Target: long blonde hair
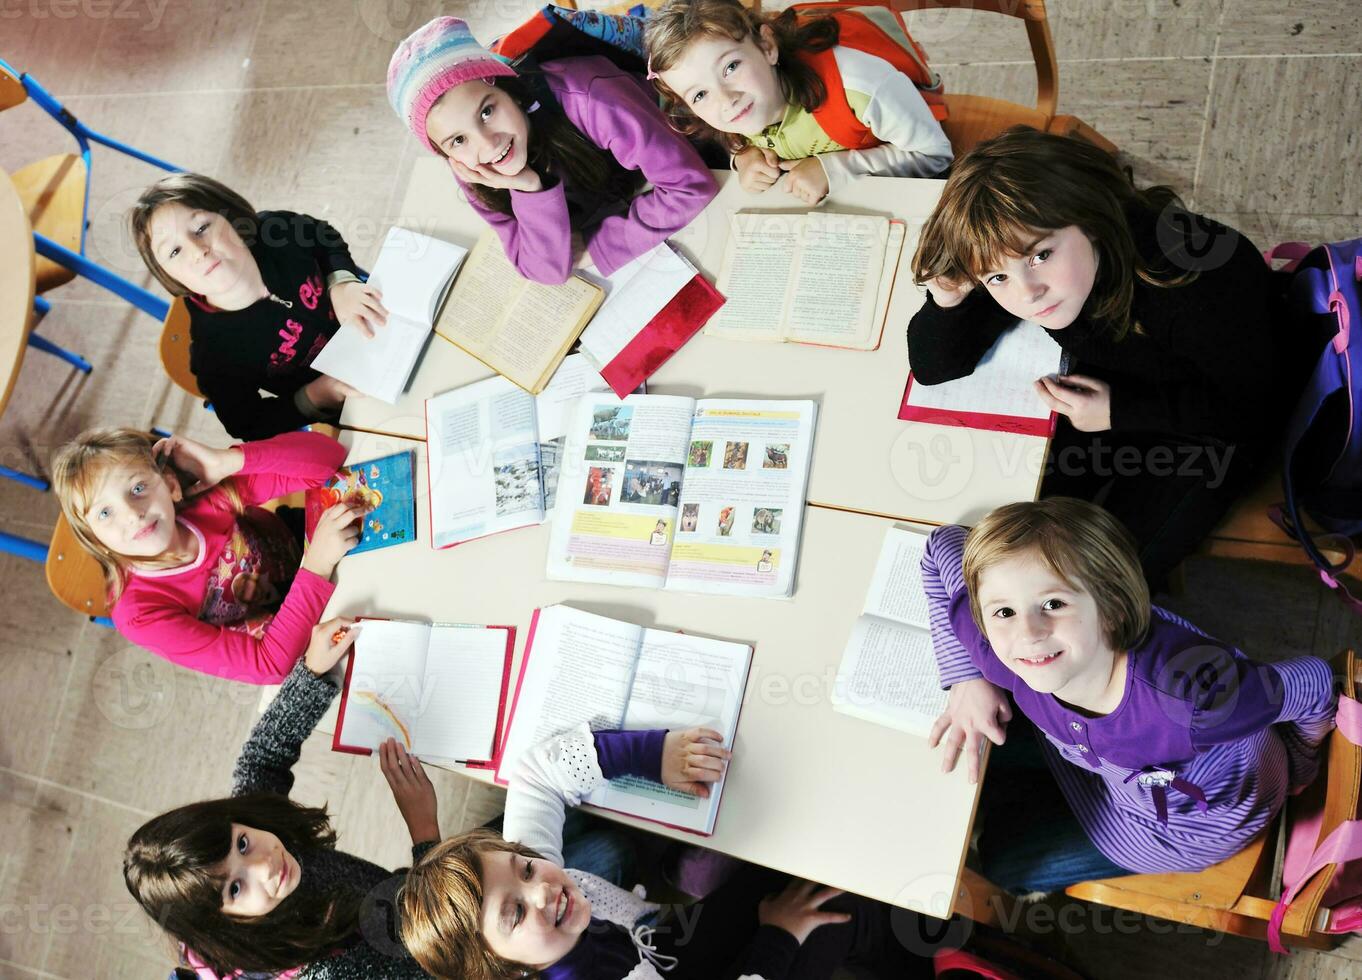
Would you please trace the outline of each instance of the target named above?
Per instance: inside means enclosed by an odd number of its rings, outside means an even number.
[[[542,856],[524,845],[509,842],[494,831],[478,828],[448,839],[429,850],[411,869],[397,894],[402,943],[423,970],[435,977],[451,980],[516,980],[537,975],[538,971],[492,953],[482,935],[482,906],[484,891],[481,855],[488,852],[511,852],[536,860]]]
[[[997,507],[970,530],[965,543],[962,570],[969,598],[972,617],[982,632],[985,627],[978,599],[981,576],[991,565],[1024,554],[1037,554],[1048,569],[1070,585],[1080,587],[1093,596],[1106,638],[1113,651],[1127,651],[1145,639],[1151,619],[1150,592],[1140,564],[1136,545],[1131,533],[1102,507],[1076,498],[1055,497],[1033,502],[1018,502]]]
[[[105,546],[95,534],[85,516],[92,503],[92,499],[109,468],[119,465],[142,467],[159,478],[164,477],[167,467],[156,460],[153,451],[158,437],[132,428],[106,428],[86,431],[61,448],[52,461],[52,485],[64,515],[77,539],[101,566],[107,583],[110,603],[116,602],[126,585],[130,564],[129,559]],[[186,556],[168,552],[153,558],[137,559],[137,566],[150,569],[175,567],[184,562]],[[230,479],[214,489],[234,512],[242,512],[242,501]],[[179,473],[174,473],[183,489],[186,481]]]
[[[1048,232],[1076,224],[1092,240],[1098,255],[1097,277],[1086,305],[1087,312],[1117,340],[1138,327],[1131,315],[1135,281],[1162,287],[1182,285],[1197,277],[1190,260],[1169,253],[1167,266],[1153,269],[1135,248],[1127,216],[1134,210],[1152,214],[1183,206],[1174,191],[1165,185],[1138,190],[1109,154],[1084,140],[1045,133],[1018,125],[974,147],[954,163],[939,202],[924,226],[913,261],[914,280],[920,285],[939,277],[958,284],[976,282],[1005,255],[1022,255],[1037,231]]]

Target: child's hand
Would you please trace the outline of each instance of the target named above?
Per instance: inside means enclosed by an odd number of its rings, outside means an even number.
[[[723,776],[727,760],[731,758],[731,751],[722,747],[722,735],[716,731],[697,727],[683,731],[669,731],[665,737],[662,762],[662,782],[670,788],[702,798],[710,797],[708,783],[717,782]]]
[[[786,173],[785,190],[790,194],[810,206],[815,206],[824,199],[829,191],[829,184],[826,172],[815,155],[797,161],[783,160],[779,163],[780,169]]]
[[[312,673],[319,676],[328,673],[351,647],[355,641],[359,628],[351,618],[336,617],[323,622],[313,627],[309,645],[304,655],[305,666]]]
[[[189,477],[193,482],[181,488],[186,498],[203,493],[240,470],[244,462],[244,452],[238,447],[223,449],[214,449],[183,437],[171,436],[160,440],[152,446],[152,454],[158,461],[168,462],[177,470]]]
[[[782,893],[768,896],[759,903],[758,918],[760,924],[774,926],[790,933],[801,946],[813,931],[822,925],[847,923],[852,918],[848,913],[823,911],[819,907],[824,903],[844,893],[840,890],[793,878]]]
[[[942,772],[953,771],[963,745],[965,751],[969,783],[978,782],[981,736],[985,736],[998,745],[1002,745],[1006,737],[1006,724],[1013,717],[1006,693],[987,680],[977,678],[955,684],[950,688],[946,710],[935,722],[929,735],[929,747],[935,747],[945,738]]]
[[[780,162],[779,157],[772,150],[755,146],[749,146],[734,155],[734,167],[738,174],[739,182],[742,189],[751,192],[762,192],[770,188],[781,175]]]
[[[388,312],[381,302],[381,292],[374,286],[356,281],[348,281],[338,284],[330,290],[332,306],[339,323],[355,322],[367,337],[374,337],[376,328],[386,323]]]
[[[1075,429],[1082,432],[1101,432],[1111,429],[1111,386],[1103,381],[1087,376],[1070,374],[1068,375],[1042,377],[1035,382],[1036,393],[1051,410],[1067,416]]]
[[[536,170],[527,164],[518,174],[509,176],[500,173],[485,165],[477,165],[470,167],[448,156],[447,160],[454,174],[465,183],[474,183],[493,188],[535,193],[543,189],[542,179]]]
[[[321,375],[303,387],[309,400],[319,409],[329,411],[337,411],[342,408],[345,401],[348,397],[359,394],[354,388],[343,382],[326,375]]]
[[[437,803],[434,789],[419,760],[412,756],[393,738],[389,738],[379,747],[380,765],[401,814],[408,828],[413,845],[441,839],[437,815]]]
[[[974,287],[974,283],[970,280],[960,284],[941,277],[935,277],[924,284],[938,307],[943,308],[950,308],[958,305],[965,300]]]
[[[365,511],[362,507],[341,502],[333,505],[321,514],[300,566],[324,579],[329,579],[341,557],[357,544],[361,536],[360,520],[364,517]]]

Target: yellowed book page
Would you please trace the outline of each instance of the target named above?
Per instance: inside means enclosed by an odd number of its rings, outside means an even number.
[[[505,314],[483,357],[489,366],[532,393],[537,393],[545,387],[553,372],[604,299],[604,291],[599,287],[575,276],[562,285],[551,286],[525,281],[521,291]]]
[[[872,321],[873,328],[864,345],[854,348],[860,350],[876,350],[882,342],[883,334],[887,321],[889,305],[897,280],[898,269],[906,236],[906,224],[901,221],[891,221],[879,284],[875,310]],[[909,270],[904,269],[905,278],[909,277]]]
[[[825,213],[814,211],[806,215],[801,260],[792,292],[788,318],[789,337],[800,342],[850,348],[865,348],[875,327],[874,319],[890,223],[884,216]]]
[[[438,334],[478,358],[485,360],[484,354],[502,319],[514,304],[524,286],[528,284],[506,258],[495,233],[489,229],[477,242],[466,259],[450,292],[446,304],[435,325]]]
[[[706,335],[741,340],[779,342],[784,339],[784,322],[789,293],[799,261],[798,253],[804,215],[786,213],[736,212],[731,215],[729,234],[717,288],[727,301],[705,328]]]

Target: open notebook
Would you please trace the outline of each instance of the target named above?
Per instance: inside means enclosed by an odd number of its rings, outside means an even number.
[[[506,785],[524,754],[547,739],[586,723],[594,730],[682,730],[697,726],[712,728],[724,736],[724,745],[732,746],[753,653],[748,645],[643,627],[556,604],[534,611],[495,781]],[[692,796],[641,778],[627,777],[609,782],[584,798],[586,803],[702,834],[712,834],[718,814],[724,780],[712,784],[709,799]]]
[[[389,231],[368,282],[380,290],[390,317],[371,339],[355,323],[343,323],[311,365],[317,371],[349,384],[360,392],[393,405],[400,396],[430,334],[441,305],[468,250],[459,246],[396,226]]]
[[[1042,376],[1065,372],[1065,354],[1040,326],[1030,321],[1022,321],[1003,333],[968,376],[932,386],[918,384],[910,371],[898,419],[1007,432],[1048,438],[1053,435],[1057,418],[1034,391],[1034,382]]]
[[[941,689],[930,631],[929,606],[921,581],[921,563],[927,535],[894,526],[887,531],[861,615],[855,621],[835,681],[832,700],[835,711],[926,737],[946,706],[947,694]]]
[[[465,764],[487,768],[499,753],[499,736],[509,680],[515,630],[507,626],[476,626],[367,619],[361,622],[346,671],[332,749],[367,755],[392,736],[410,752],[428,761]]]

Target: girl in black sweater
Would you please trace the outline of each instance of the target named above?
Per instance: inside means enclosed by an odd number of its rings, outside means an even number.
[[[342,322],[354,321],[369,335],[387,319],[378,290],[364,283],[343,239],[331,225],[311,216],[284,211],[256,212],[242,197],[219,182],[197,174],[181,173],[162,178],[143,193],[130,213],[132,236],[148,269],[171,294],[185,297],[191,320],[191,371],[228,432],[237,439],[260,440],[315,422],[335,420],[351,388],[312,369],[310,364]]]
[[[918,382],[931,385],[968,375],[1002,332],[1022,318],[1040,324],[1067,354],[1068,373],[1036,380],[1037,397],[1061,416],[1041,488],[1042,496],[1075,496],[1100,502],[1136,535],[1146,576],[1155,587],[1194,548],[1274,456],[1282,427],[1304,380],[1304,366],[1282,340],[1274,276],[1253,244],[1233,230],[1185,209],[1170,187],[1136,190],[1109,155],[1085,142],[1018,127],[981,144],[957,162],[914,255],[914,277],[930,294],[908,328],[909,363]]]

